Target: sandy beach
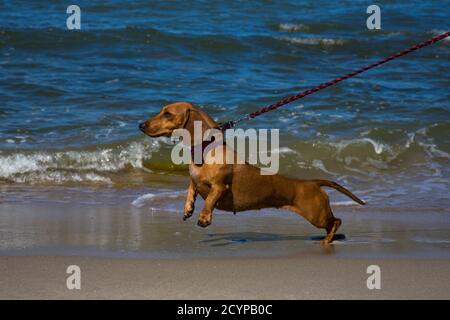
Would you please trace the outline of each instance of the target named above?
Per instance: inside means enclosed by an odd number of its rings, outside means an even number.
[[[0,257],[0,268],[1,276],[0,295],[1,299],[148,299],[355,299],[450,299],[450,261],[424,260],[340,259],[329,256],[305,256],[281,258],[193,259],[122,259],[79,257]],[[380,266],[382,274],[381,290],[368,290],[366,284],[366,267],[374,263]],[[66,267],[74,264],[81,267],[81,290],[67,290],[66,285]]]

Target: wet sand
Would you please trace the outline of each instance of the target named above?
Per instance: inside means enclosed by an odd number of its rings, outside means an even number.
[[[450,299],[450,212],[423,208],[386,208],[350,206],[334,206],[335,215],[344,220],[334,244],[322,247],[318,242],[325,234],[296,215],[287,211],[273,210],[233,214],[215,211],[212,225],[205,229],[196,226],[196,214],[189,221],[182,221],[181,209],[184,192],[168,191],[161,196],[154,196],[149,190],[117,189],[57,188],[53,190],[32,189],[35,194],[21,190],[8,190],[0,206],[0,298],[154,298],[206,299],[220,298],[231,299],[262,298],[267,299],[352,298],[395,298],[406,299],[427,298]],[[82,271],[82,291],[69,291],[65,286],[67,265],[78,264]],[[366,286],[366,267],[373,264],[380,265],[382,274],[382,290],[368,290]],[[142,194],[146,195],[141,202],[135,200]]]

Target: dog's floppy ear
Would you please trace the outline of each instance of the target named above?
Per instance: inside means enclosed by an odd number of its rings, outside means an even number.
[[[207,127],[212,128],[218,128],[218,124],[207,114],[203,111],[199,109],[194,108],[192,109],[191,110],[191,118],[189,119],[194,120],[201,121],[207,125]]]
[[[190,118],[192,109],[189,108],[185,110],[184,115],[183,123],[182,128],[185,129],[186,129],[186,127]]]
[[[208,128],[218,128],[218,124],[210,117],[204,112],[202,110],[198,109],[193,106],[188,107],[190,108],[186,108],[183,114],[183,119],[181,119],[182,128],[186,129],[192,132],[193,132],[194,126],[194,122],[196,121],[200,121],[204,123],[203,130],[205,130]]]

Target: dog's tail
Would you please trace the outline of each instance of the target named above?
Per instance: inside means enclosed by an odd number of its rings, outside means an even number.
[[[367,204],[364,201],[360,199],[351,192],[342,186],[335,182],[327,180],[311,180],[316,183],[320,186],[330,187],[336,189],[350,198],[354,201],[362,205],[363,205]]]

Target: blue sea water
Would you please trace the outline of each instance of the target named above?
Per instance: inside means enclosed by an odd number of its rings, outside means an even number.
[[[170,162],[170,143],[165,139],[152,140],[137,131],[137,124],[158,111],[162,105],[177,101],[190,101],[204,109],[218,121],[227,121],[375,61],[449,30],[450,7],[441,1],[377,1],[381,8],[382,30],[367,30],[366,25],[368,1],[283,1],[79,1],[75,2],[81,9],[81,31],[67,30],[66,25],[68,3],[64,1],[0,1],[0,184],[50,184],[91,183],[110,186],[149,171],[166,175],[169,186],[171,175],[186,174]],[[343,182],[370,196],[378,192],[380,199],[388,194],[394,198],[414,194],[418,203],[445,207],[449,204],[450,122],[449,90],[450,39],[411,54],[243,124],[242,128],[280,128],[281,173],[299,177],[324,177]]]

